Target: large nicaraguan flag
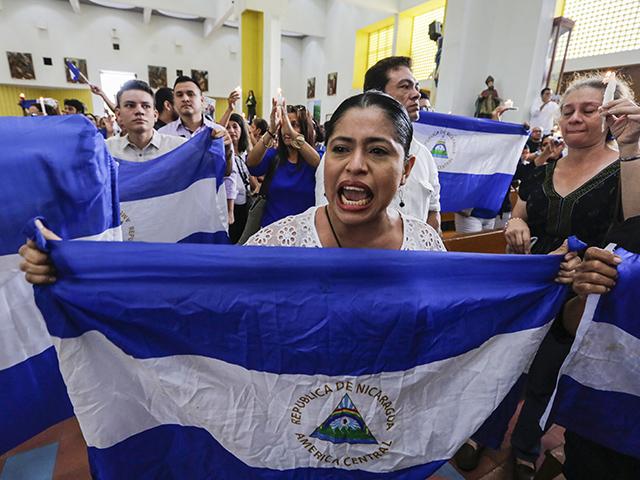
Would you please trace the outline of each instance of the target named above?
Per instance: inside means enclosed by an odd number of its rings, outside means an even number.
[[[498,212],[509,188],[524,146],[528,137],[528,132],[523,125],[430,112],[420,112],[420,118],[414,125],[414,137],[429,149],[438,168],[439,181],[441,186],[441,210],[450,212],[473,208]]]
[[[572,348],[560,371],[556,392],[542,420],[543,425],[549,420],[592,441],[624,454],[640,459],[640,317],[637,306],[638,287],[640,283],[640,256],[619,248],[614,252],[622,258],[615,287],[607,295],[593,295],[589,296]]]
[[[41,315],[34,302],[32,288],[19,270],[20,256],[16,253],[26,238],[22,231],[27,221],[36,215],[45,215],[51,228],[65,238],[120,240],[119,216],[114,164],[98,131],[84,117],[75,115],[31,118],[0,117],[0,287],[0,455],[52,425],[73,415],[52,344]]]
[[[226,164],[222,139],[211,139],[211,128],[207,128],[187,142],[164,155],[145,162],[133,162],[117,159],[119,166],[119,190],[123,239],[127,241],[208,243],[229,243],[228,232],[227,202],[223,183]]]
[[[488,417],[530,362],[564,298],[565,289],[554,283],[560,257],[456,254],[452,253],[238,247],[215,245],[71,242],[48,242],[58,271],[57,284],[36,289],[36,298],[57,348],[63,375],[88,448],[94,476],[107,479],[132,478],[248,479],[253,478],[424,479],[441,465]]]

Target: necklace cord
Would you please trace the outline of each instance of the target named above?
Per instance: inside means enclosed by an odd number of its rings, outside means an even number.
[[[338,248],[342,248],[341,242],[340,241],[337,235],[329,215],[328,210],[328,205],[327,207],[326,205],[324,210],[331,230],[334,238],[338,246]]]

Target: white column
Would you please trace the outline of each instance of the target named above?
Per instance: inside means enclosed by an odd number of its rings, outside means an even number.
[[[502,120],[516,122],[527,121],[529,108],[541,89],[556,0],[448,0],[441,65],[435,108],[440,112],[471,116],[474,111],[474,103],[478,94],[486,88],[484,81],[489,74],[495,78],[495,86],[502,99],[511,98],[520,111],[506,113]]]
[[[271,111],[271,99],[276,95],[277,89],[281,87],[281,19],[278,13],[264,10],[263,45],[263,100],[262,117],[268,119]],[[286,98],[287,92],[282,92]]]

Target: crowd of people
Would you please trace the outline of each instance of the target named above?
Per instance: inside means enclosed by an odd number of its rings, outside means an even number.
[[[124,83],[113,106],[121,134],[108,136],[107,145],[114,157],[131,161],[146,161],[158,157],[185,142],[205,127],[211,127],[213,136],[224,138],[227,156],[226,187],[231,240],[249,245],[420,250],[442,251],[438,172],[429,150],[414,138],[412,122],[418,119],[421,95],[408,57],[388,57],[371,67],[365,77],[364,93],[345,99],[322,130],[305,108],[274,99],[269,120],[253,117],[250,123],[235,110],[240,97],[236,90],[229,95],[227,109],[217,123],[204,115],[203,96],[197,83],[189,77],[178,77],[172,89],[151,90],[145,82],[134,80]],[[549,89],[542,90],[540,103],[532,111],[531,135],[524,148],[512,186],[519,196],[503,229],[509,254],[564,254],[556,281],[572,285],[574,293],[544,340],[529,371],[523,407],[511,439],[514,455],[514,479],[533,479],[542,435],[539,420],[553,391],[560,366],[569,351],[588,293],[607,293],[615,284],[617,257],[601,249],[612,237],[632,251],[639,251],[640,112],[626,83],[619,81],[612,101],[603,105],[605,85],[599,76],[573,82],[557,105]],[[565,472],[568,479],[599,478],[633,479],[640,471],[640,462],[567,431]],[[27,280],[35,284],[55,282],[55,268],[30,240],[20,249]],[[471,437],[454,458],[462,469],[475,469],[484,447]],[[566,239],[574,234],[590,246],[583,259],[567,249]],[[257,223],[249,221],[253,205],[262,198],[262,214]],[[77,105],[69,104],[69,113],[84,113]],[[41,227],[49,239],[56,235]]]

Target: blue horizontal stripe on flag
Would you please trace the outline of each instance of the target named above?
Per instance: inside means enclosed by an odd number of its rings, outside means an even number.
[[[483,119],[432,112],[427,112],[421,111],[418,123],[421,123],[440,127],[477,132],[518,135],[527,135],[528,131],[524,128],[522,124],[517,124],[505,122],[501,122],[488,119]]]
[[[567,375],[562,375],[559,381],[557,397],[549,420],[554,422],[577,434],[616,451],[640,459],[640,398],[634,395],[624,393],[598,390],[581,384]]]
[[[415,366],[459,355],[479,346],[495,335],[544,326],[555,316],[566,290],[553,282],[561,259],[556,256],[514,256],[424,252],[271,248],[223,246],[82,242],[49,242],[60,280],[70,276],[69,283],[82,282],[82,295],[76,295],[62,280],[51,286],[36,288],[36,302],[45,315],[52,336],[75,337],[89,330],[99,330],[122,350],[139,359],[182,354],[204,355],[255,370],[279,373],[350,375],[407,370]],[[162,341],[164,328],[174,328],[184,334],[183,341]],[[510,287],[511,302],[505,302],[500,282]],[[464,286],[474,278],[497,280],[493,282],[475,281],[472,288]],[[109,280],[111,295],[105,295],[102,280]],[[468,291],[464,297],[450,294],[463,288]],[[75,319],[72,328],[64,317],[68,316]]]
[[[278,470],[263,468],[252,468],[235,457],[216,441],[206,430],[196,427],[188,427],[176,425],[164,425],[155,427],[133,436],[109,448],[101,449],[89,446],[88,451],[94,477],[100,479],[134,478],[139,479],[180,478],[197,479],[214,478],[220,480],[254,479],[269,480],[331,479],[340,480],[368,480],[392,478],[396,480],[422,480],[434,473],[445,461],[437,461],[388,473],[367,472],[360,470],[351,470],[331,468],[302,468],[287,470]],[[159,458],[163,459],[163,463],[157,463]]]
[[[0,143],[3,147],[0,164],[0,255],[14,254],[25,241],[23,229],[28,220],[39,215],[45,217],[51,229],[64,238],[78,238],[97,234],[118,226],[120,222],[117,204],[117,192],[115,186],[114,163],[110,156],[102,136],[83,115],[27,117],[0,117]]]
[[[211,140],[211,129],[207,128],[177,148],[161,156],[147,162],[133,162],[117,159],[119,164],[119,179],[120,201],[125,202],[161,196],[182,191],[198,180],[209,178],[216,178],[216,185],[218,189],[223,182],[226,166],[223,139]],[[194,162],[187,169],[184,162]]]
[[[640,322],[638,321],[637,306],[637,294],[638,290],[637,286],[640,285],[640,268],[635,265],[638,261],[638,255],[629,252],[621,248],[617,248],[615,253],[621,257],[623,261],[617,268],[618,272],[618,276],[616,280],[616,287],[610,294],[602,296],[599,301],[592,321],[596,322],[611,323],[637,338],[640,338]]]
[[[230,244],[230,240],[228,235],[226,231],[219,231],[214,233],[204,232],[198,232],[190,235],[180,240],[178,243],[213,244]]]
[[[59,422],[73,416],[73,411],[66,388],[59,370],[57,356],[54,348],[50,347],[43,352],[5,370],[0,370],[0,386],[6,386],[0,389],[0,454],[5,453],[38,433]]]
[[[475,208],[492,211],[498,213],[512,181],[513,175],[500,173],[485,175],[444,172],[438,172],[442,192],[455,192],[449,195],[441,195],[441,210],[445,212],[455,212],[470,208]],[[456,192],[464,192],[464,195],[454,194]]]

